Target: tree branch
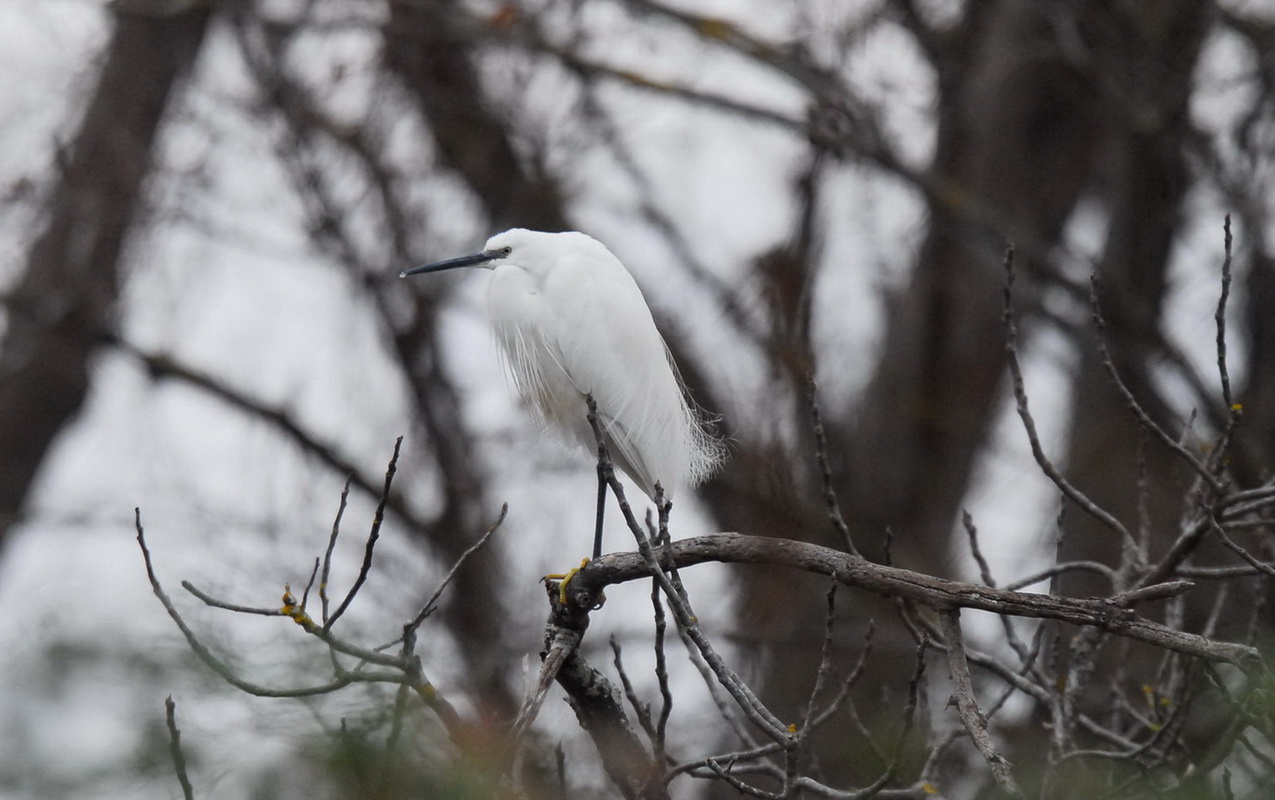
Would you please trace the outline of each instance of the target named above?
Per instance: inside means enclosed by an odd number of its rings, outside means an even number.
[[[843,584],[885,596],[904,599],[942,612],[954,608],[970,608],[1021,617],[1051,619],[1078,625],[1092,625],[1116,635],[1214,661],[1232,663],[1248,671],[1259,662],[1258,650],[1244,645],[1218,641],[1153,622],[1118,604],[1115,599],[1062,597],[1012,591],[945,579],[907,570],[873,563],[842,552],[803,542],[726,532],[679,540],[654,552],[661,566],[683,568],[706,562],[749,563],[791,567],[836,578]],[[573,580],[571,589],[598,593],[604,586],[650,577],[649,567],[641,553],[612,553],[586,565]]]
[[[964,647],[960,623],[960,609],[951,609],[941,615],[940,620],[947,644],[947,657],[954,685],[954,698],[961,720],[975,745],[990,767],[995,781],[1011,797],[1018,798],[1024,796],[1012,776],[1009,763],[992,742],[987,729],[987,721],[977,703]]]

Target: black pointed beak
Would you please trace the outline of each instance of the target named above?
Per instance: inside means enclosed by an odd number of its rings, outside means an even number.
[[[427,264],[405,270],[400,273],[400,278],[412,275],[442,271],[463,267],[479,265],[498,258],[501,254],[493,251],[485,251],[477,253]]]

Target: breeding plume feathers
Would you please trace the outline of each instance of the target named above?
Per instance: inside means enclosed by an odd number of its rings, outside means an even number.
[[[500,348],[517,391],[546,425],[565,431],[592,453],[595,440],[586,418],[585,393],[593,394],[612,460],[651,497],[658,481],[670,498],[679,486],[697,484],[711,474],[724,455],[720,442],[709,432],[702,414],[688,399],[685,388],[636,282],[613,254],[594,238],[575,232],[553,234],[516,229],[493,236],[482,253],[495,255],[488,299]]]

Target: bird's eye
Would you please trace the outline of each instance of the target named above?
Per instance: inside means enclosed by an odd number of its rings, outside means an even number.
[[[511,254],[512,250],[511,246],[505,246],[500,249],[500,253],[504,256],[507,256]]]

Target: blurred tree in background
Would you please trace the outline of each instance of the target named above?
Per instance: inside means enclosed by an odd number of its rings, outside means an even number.
[[[12,237],[24,249],[6,278],[0,349],[0,527],[40,529],[29,496],[97,381],[104,353],[123,359],[164,385],[175,381],[266,425],[317,472],[352,482],[364,499],[378,495],[377,460],[349,454],[361,420],[323,430],[266,392],[141,337],[120,294],[165,226],[187,224],[227,141],[211,133],[195,148],[209,163],[182,173],[172,130],[198,131],[202,116],[233,115],[264,139],[292,194],[276,225],[299,228],[326,269],[337,268],[364,330],[375,332],[378,392],[399,393],[417,480],[390,498],[390,516],[434,563],[450,566],[489,525],[520,453],[490,420],[471,412],[468,384],[449,348],[448,315],[468,301],[454,282],[398,283],[400,267],[468,251],[492,232],[510,227],[585,230],[607,241],[639,278],[695,400],[719,418],[732,456],[697,497],[710,529],[845,547],[829,520],[806,393],[815,379],[833,490],[857,548],[868,559],[943,578],[973,578],[962,514],[1004,447],[996,426],[1013,408],[1005,355],[1002,254],[1016,245],[1018,322],[1032,401],[1050,410],[1045,445],[1067,480],[1145,543],[1141,558],[1105,523],[1051,489],[1004,513],[1019,517],[1012,538],[987,546],[1023,554],[997,563],[1026,574],[1057,561],[1106,565],[1053,576],[1052,592],[1081,599],[1132,590],[1169,551],[1200,504],[1199,477],[1136,419],[1108,373],[1112,365],[1149,419],[1198,457],[1226,431],[1226,491],[1259,489],[1275,465],[1275,187],[1275,18],[1256,4],[1170,0],[1154,3],[1025,0],[671,4],[642,0],[475,3],[448,0],[174,1],[118,0],[91,87],[34,200],[11,197],[38,208],[38,232]],[[859,717],[831,721],[811,749],[828,786],[870,786],[884,768],[872,738],[900,723],[904,701],[915,688],[916,634],[900,623],[897,600],[857,591],[835,622],[835,657],[847,671],[861,655],[872,623],[872,652],[851,692]],[[781,719],[799,719],[824,660],[825,582],[791,571],[737,567],[729,638],[752,686]],[[443,599],[442,614],[475,716],[498,729],[517,713],[520,645],[537,637],[512,610],[540,596],[499,538],[468,561]],[[1234,536],[1259,567],[1213,536],[1191,546],[1191,565],[1217,571],[1183,598],[1141,605],[1139,613],[1177,628],[1260,645],[1268,638],[1271,527],[1253,520]],[[1075,628],[1048,622],[1037,631],[1043,654],[1021,669],[1096,720],[1164,675],[1161,649],[1085,638]],[[1077,751],[1114,742],[1058,735],[1058,710],[1029,695],[992,728],[1030,795],[1090,797]],[[1224,212],[1235,221],[1228,387],[1218,383],[1211,319],[1187,314],[1217,302]],[[1178,774],[1233,757],[1204,755],[1235,717],[1213,713],[1183,723]],[[968,798],[994,791],[974,760],[951,757],[941,791]],[[1274,756],[1270,739],[1246,742],[1258,787]],[[1088,297],[1095,274],[1109,363],[1100,356]],[[224,72],[236,74],[236,93],[217,88]],[[718,782],[712,796],[734,796],[739,788]]]

